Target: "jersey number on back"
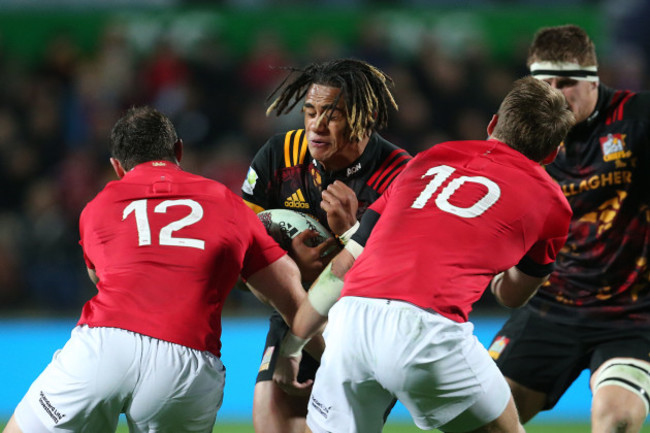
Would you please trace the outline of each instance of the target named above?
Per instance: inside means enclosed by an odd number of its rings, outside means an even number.
[[[434,201],[435,205],[441,210],[464,218],[473,218],[480,215],[498,201],[501,192],[499,186],[494,182],[482,176],[460,176],[450,181],[449,184],[442,189]],[[445,165],[441,165],[429,169],[422,177],[433,176],[433,178],[426,186],[410,207],[417,209],[422,209],[442,184],[446,180],[454,173],[455,168]],[[487,188],[487,192],[484,196],[471,206],[467,207],[459,207],[450,203],[449,199],[463,184],[469,182],[481,184]]]
[[[188,247],[203,249],[205,248],[205,241],[191,238],[172,237],[173,232],[195,223],[201,220],[203,216],[203,209],[199,203],[193,200],[187,199],[180,199],[178,200],[165,200],[155,206],[154,213],[166,213],[168,208],[172,206],[186,206],[190,208],[190,213],[186,216],[178,220],[172,222],[161,228],[159,235],[159,244],[162,245]],[[141,199],[132,202],[124,208],[122,221],[124,221],[128,215],[134,212],[138,234],[138,246],[144,246],[151,245],[151,232],[147,210],[147,199]]]

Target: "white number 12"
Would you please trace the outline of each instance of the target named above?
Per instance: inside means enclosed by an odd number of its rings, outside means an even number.
[[[190,207],[190,213],[186,216],[178,220],[172,222],[160,229],[159,236],[159,244],[162,245],[188,247],[203,249],[205,248],[205,242],[199,239],[172,237],[173,232],[195,223],[201,220],[203,216],[203,209],[199,203],[190,199],[180,199],[178,200],[165,200],[158,204],[154,209],[154,213],[166,213],[168,208],[172,206],[186,206]],[[138,246],[144,246],[151,245],[151,232],[147,212],[147,199],[133,201],[124,208],[122,220],[124,221],[128,215],[134,211],[138,236]]]
[[[494,182],[489,179],[482,176],[460,176],[449,183],[440,193],[434,201],[435,205],[443,211],[465,218],[473,218],[480,215],[498,201],[501,192],[499,186]],[[429,169],[422,177],[430,176],[434,176],[417,198],[410,207],[417,209],[422,209],[441,185],[447,179],[454,173],[455,169],[449,166],[441,165]],[[478,183],[486,187],[488,191],[483,197],[471,206],[466,208],[455,206],[449,202],[449,198],[466,182]]]

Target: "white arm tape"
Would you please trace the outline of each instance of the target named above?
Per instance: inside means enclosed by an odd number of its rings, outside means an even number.
[[[356,232],[360,226],[360,222],[356,220],[356,223],[349,229],[342,234],[342,235],[338,236],[339,241],[345,246],[349,242],[351,238]]]
[[[302,354],[302,350],[309,340],[298,337],[289,330],[285,336],[281,344],[280,349],[280,355],[284,357],[298,357]]]
[[[363,251],[364,247],[355,241],[349,241],[345,246],[345,249],[354,257],[355,261]]]
[[[313,285],[308,292],[308,298],[313,308],[322,316],[327,316],[330,309],[336,302],[340,296],[343,286],[343,281],[332,273],[332,262],[330,262]]]

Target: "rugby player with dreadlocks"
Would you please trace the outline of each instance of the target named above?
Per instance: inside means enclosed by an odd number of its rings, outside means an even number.
[[[271,98],[276,96],[266,113],[287,114],[302,101],[304,128],[273,136],[261,147],[252,162],[242,188],[243,199],[256,213],[266,209],[283,208],[300,211],[314,216],[337,236],[315,247],[305,245],[306,240],[317,234],[307,230],[294,238],[290,253],[301,270],[303,281],[307,286],[318,276],[333,255],[322,256],[338,240],[343,242],[353,234],[363,213],[386,189],[412,157],[407,152],[382,138],[377,132],[387,125],[389,110],[398,108],[391,92],[393,80],[380,70],[363,61],[352,59],[341,59],[327,62],[310,64],[303,69],[293,69],[285,81],[272,93]],[[288,329],[280,314],[274,313],[270,320],[270,326],[254,392],[253,421],[256,433],[287,433],[304,431],[308,394],[290,395],[281,390],[272,379],[281,341]],[[315,357],[305,352],[301,362],[299,380],[306,381],[314,378],[318,364],[318,348],[314,348]]]

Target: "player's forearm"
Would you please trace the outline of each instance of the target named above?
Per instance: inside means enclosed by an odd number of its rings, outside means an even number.
[[[307,298],[301,305],[297,312],[291,328],[292,333],[298,337],[306,340],[310,339],[319,332],[327,321],[327,316],[323,316],[319,312],[315,310],[311,303]]]
[[[530,276],[520,271],[514,267],[494,277],[490,286],[492,292],[500,303],[506,307],[511,308],[517,308],[525,305],[536,292],[543,282],[547,281],[548,277],[536,277]]]
[[[301,356],[302,350],[309,344],[311,340],[322,328],[327,321],[327,316],[323,316],[316,311],[309,300],[305,299],[298,310],[292,324],[290,329],[285,336],[280,347],[280,355],[287,357],[297,357]]]
[[[350,252],[344,249],[326,267],[309,290],[307,299],[302,302],[289,331],[286,336],[281,346],[281,353],[285,356],[298,356],[309,340],[320,331],[327,320],[327,316],[330,309],[339,298],[343,287],[343,278],[354,262],[355,258]]]
[[[267,301],[275,310],[279,312],[287,324],[291,325],[295,317],[297,311],[301,303],[307,297],[300,282],[300,272],[294,261],[287,254],[273,263],[252,275],[248,278],[248,282],[254,288],[256,297],[263,301]]]

